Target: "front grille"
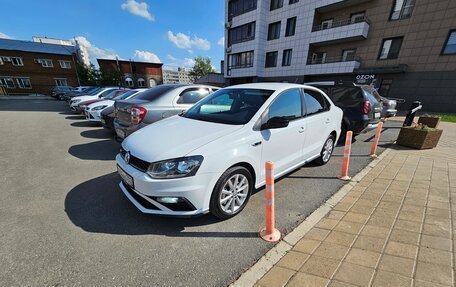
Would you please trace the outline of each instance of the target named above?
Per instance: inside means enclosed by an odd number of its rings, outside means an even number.
[[[146,161],[144,161],[130,154],[130,159],[128,164],[139,170],[143,172],[146,172],[150,165],[150,163]],[[123,159],[126,153],[126,152],[121,146],[120,153]]]
[[[124,183],[125,184],[123,184],[127,192],[142,206],[147,209],[154,210],[160,210],[160,209],[139,195],[134,191],[133,191],[131,187]]]

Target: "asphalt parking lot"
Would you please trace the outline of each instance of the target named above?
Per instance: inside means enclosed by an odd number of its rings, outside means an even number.
[[[64,102],[41,100],[1,100],[0,105],[0,130],[2,134],[0,144],[1,189],[0,212],[0,286],[55,286],[59,285],[108,286],[224,286],[231,282],[273,246],[259,239],[257,234],[264,224],[264,194],[262,190],[254,194],[243,212],[230,220],[220,221],[209,215],[185,219],[160,217],[142,214],[124,196],[118,187],[119,180],[114,159],[121,145],[112,140],[112,135],[96,125],[86,122],[83,117],[70,113]],[[345,183],[335,178],[339,175],[342,158],[342,147],[338,147],[329,164],[323,167],[305,166],[278,181],[276,185],[276,217],[278,229],[287,234]],[[370,162],[369,153],[373,132],[358,137],[352,148],[350,174],[354,175]],[[379,147],[382,151],[398,134],[400,122],[386,122]]]

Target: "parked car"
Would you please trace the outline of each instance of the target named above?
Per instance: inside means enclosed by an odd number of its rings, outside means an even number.
[[[245,207],[254,188],[259,188],[265,184],[264,162],[269,161],[274,162],[274,176],[279,177],[284,175],[306,163],[313,161],[322,165],[329,161],[333,152],[334,144],[339,137],[343,113],[321,90],[311,86],[280,83],[258,83],[232,86],[217,91],[197,103],[183,114],[165,119],[148,126],[126,138],[121,145],[121,151],[116,157],[118,172],[121,178],[120,188],[129,200],[141,211],[145,213],[166,215],[187,216],[210,212],[216,216],[223,219],[236,215]]]
[[[90,105],[101,101],[110,100],[115,98],[125,92],[129,91],[129,89],[114,89],[107,93],[105,93],[101,95],[97,98],[85,101],[79,102],[76,107],[76,111],[85,112],[86,108]]]
[[[381,96],[376,89],[372,86],[367,86],[367,85],[363,87],[368,90],[373,95],[374,95],[377,100],[382,103],[382,108],[381,117],[384,118],[392,117],[396,115],[397,113],[397,104],[398,104],[397,100],[393,99],[389,99]]]
[[[162,85],[151,88],[130,100],[118,101],[115,103],[116,115],[114,122],[115,131],[119,139],[123,139],[135,131],[147,125],[171,116],[184,112],[194,104],[211,93],[220,88],[204,85]]]
[[[59,100],[63,100],[66,93],[72,92],[73,91],[73,87],[69,86],[55,86],[51,91],[51,96]]]
[[[68,102],[69,103],[73,97],[88,95],[94,94],[101,90],[103,88],[99,87],[91,87],[89,88],[88,88],[82,92],[78,92],[74,91],[66,93],[64,96],[64,100]]]
[[[86,119],[90,121],[97,122],[102,122],[101,113],[104,109],[108,108],[113,106],[116,100],[122,100],[131,98],[143,91],[148,89],[137,89],[135,90],[126,90],[114,91],[114,96],[109,98],[109,95],[100,101],[98,101],[86,106],[85,111]]]
[[[104,87],[91,93],[86,95],[74,97],[71,99],[69,104],[72,111],[78,111],[78,107],[77,109],[79,103],[85,101],[93,100],[104,97],[105,96],[112,91],[122,89],[119,87]]]
[[[73,91],[79,93],[80,93],[84,92],[90,88],[93,88],[90,86],[79,86],[74,88],[73,87]]]
[[[381,117],[382,105],[369,90],[366,86],[358,86],[352,83],[340,82],[342,83],[328,82],[312,82],[307,84],[321,89],[328,95],[335,105],[342,109],[343,113],[344,113],[341,126],[342,131],[341,140],[344,140],[347,131],[352,131],[354,137],[358,135],[369,131],[377,127]]]

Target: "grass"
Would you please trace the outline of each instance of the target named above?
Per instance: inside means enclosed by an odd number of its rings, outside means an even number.
[[[456,115],[442,114],[444,115],[438,115],[441,116],[441,121],[448,122],[456,123]]]

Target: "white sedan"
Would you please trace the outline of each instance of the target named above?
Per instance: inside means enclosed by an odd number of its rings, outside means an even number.
[[[279,177],[309,162],[314,161],[319,164],[326,164],[330,159],[341,129],[342,113],[320,89],[305,85],[278,83],[258,83],[227,87],[212,94],[197,103],[185,113],[156,122],[132,134],[123,141],[120,153],[116,158],[118,171],[121,177],[120,188],[129,200],[142,212],[152,214],[187,216],[210,212],[216,216],[223,219],[237,215],[245,206],[254,188],[259,188],[265,184],[265,174],[264,165],[267,160],[275,163],[274,175]]]
[[[116,97],[115,100],[106,100],[98,102],[91,104],[86,107],[84,112],[87,120],[90,121],[97,122],[101,122],[101,112],[107,108],[113,106],[116,100],[127,100],[132,98],[141,92],[142,92],[148,89],[134,89],[136,90],[131,90],[124,93],[119,96]]]
[[[94,100],[100,98],[104,97],[103,96],[108,94],[114,90],[121,89],[117,87],[104,87],[106,88],[102,88],[99,90],[94,94],[80,96],[74,97],[70,100],[69,104],[72,111],[76,111],[77,109],[78,104],[84,101]]]

